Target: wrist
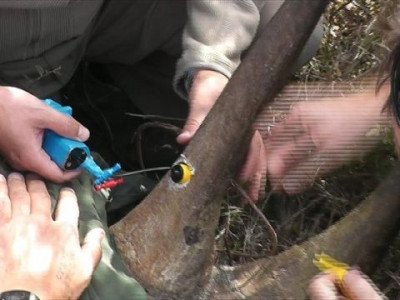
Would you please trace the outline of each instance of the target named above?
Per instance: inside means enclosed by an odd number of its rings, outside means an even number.
[[[21,290],[8,290],[10,291],[5,291],[0,293],[0,300],[40,300],[40,298],[35,294],[29,291]]]
[[[375,89],[367,91],[364,93],[355,95],[353,98],[358,109],[356,108],[353,110],[358,112],[360,115],[364,115],[364,117],[369,119],[373,122],[385,123],[390,121],[390,116],[385,109],[387,100],[390,93],[390,89],[389,85],[384,85],[378,89],[380,90],[375,90]]]

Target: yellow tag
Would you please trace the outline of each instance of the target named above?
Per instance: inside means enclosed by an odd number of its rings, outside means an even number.
[[[315,259],[313,261],[314,265],[320,269],[322,271],[329,273],[333,273],[337,279],[339,284],[342,285],[345,276],[350,268],[350,266],[333,258],[326,254],[322,253],[321,254],[317,254],[315,255]]]

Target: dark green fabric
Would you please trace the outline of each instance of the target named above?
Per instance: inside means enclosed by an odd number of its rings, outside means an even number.
[[[103,4],[103,0],[95,0],[91,1],[72,1],[66,6],[57,5],[41,9],[38,1],[31,1],[39,5],[34,9],[36,5],[32,3],[32,8],[22,9],[25,5],[19,1],[14,1],[19,8],[7,9],[0,3],[0,84],[6,86],[12,86],[21,88],[40,98],[46,97],[56,92],[69,81],[82,58],[85,51],[87,42],[93,29],[98,15]]]
[[[142,287],[130,276],[128,271],[123,264],[114,244],[107,226],[105,206],[107,202],[107,195],[102,193],[95,192],[92,186],[92,180],[85,172],[78,178],[73,180],[63,186],[69,186],[75,190],[78,200],[80,210],[79,223],[79,232],[82,239],[90,229],[100,227],[105,230],[107,239],[104,239],[102,246],[103,250],[102,259],[96,270],[89,286],[79,299],[108,299],[147,299],[146,293]],[[52,208],[55,208],[60,188],[64,185],[54,184],[47,182],[47,186],[52,199]],[[10,173],[10,169],[2,159],[0,162],[0,172],[6,176]]]

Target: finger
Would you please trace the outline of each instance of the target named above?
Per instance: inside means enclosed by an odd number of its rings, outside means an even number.
[[[75,192],[70,188],[62,188],[60,192],[58,201],[55,214],[55,221],[67,223],[71,225],[75,228],[78,226],[79,209]]]
[[[84,260],[84,272],[87,276],[91,276],[101,259],[102,254],[102,250],[101,243],[103,239],[105,234],[103,228],[95,228],[88,232],[86,236],[82,245],[82,252],[84,257],[83,262]]]
[[[291,168],[280,181],[281,182],[275,181],[272,183],[274,188],[279,188],[279,185],[287,194],[293,194],[301,192],[315,182],[320,176],[329,172],[357,157],[359,157],[363,150],[352,148],[341,148],[339,149],[332,149],[329,151],[322,149],[312,154],[308,159],[304,160],[296,166]],[[272,176],[270,181],[273,181]]]
[[[47,188],[43,180],[39,179],[41,178],[34,174],[29,174],[26,178],[27,189],[31,199],[31,214],[40,215],[47,218],[51,218],[51,198],[47,190]]]
[[[266,180],[267,165],[266,156],[266,151],[264,145],[263,140],[259,131],[255,131],[251,140],[248,153],[242,168],[238,176],[238,181],[248,183],[247,189],[250,199],[256,202],[259,198],[263,196],[263,190],[265,190]]]
[[[72,179],[80,174],[81,170],[71,171],[65,171],[60,168],[54,161],[52,161],[48,154],[41,148],[36,154],[34,159],[30,161],[26,168],[44,177],[57,183],[61,183]]]
[[[191,109],[188,117],[180,135],[179,134],[177,138],[177,142],[181,144],[187,144],[191,140],[198,129],[204,120],[211,109],[213,104],[209,105],[209,104],[198,101],[193,100]]]
[[[323,274],[321,273],[313,278],[308,288],[308,292],[311,297],[311,299],[316,300],[335,300],[339,299],[338,291],[335,285],[335,277],[331,274]]]
[[[253,179],[251,189],[249,194],[258,192],[257,196],[259,199],[265,197],[267,178],[267,153],[265,148],[263,144],[262,143],[262,147],[260,149],[260,155],[259,153],[260,160],[258,166],[257,172],[255,174],[255,178]]]
[[[23,215],[29,215],[30,213],[31,201],[30,196],[26,188],[25,180],[22,174],[18,173],[10,173],[8,177],[8,187],[9,195],[11,202],[12,216]]]
[[[62,136],[66,137],[80,141],[86,141],[89,137],[90,134],[88,129],[81,124],[72,117],[64,114],[50,107],[43,103],[46,107],[45,106],[46,112],[46,118],[42,118],[40,125],[44,128],[52,130]]]
[[[238,175],[240,180],[244,181],[248,181],[254,173],[259,160],[260,149],[262,146],[263,142],[260,133],[257,131],[255,131],[252,137],[244,164]]]
[[[11,217],[11,204],[10,199],[8,195],[8,191],[7,182],[3,174],[0,174],[0,225],[5,223],[9,221]]]
[[[343,282],[346,292],[350,295],[346,295],[352,299],[359,299],[380,300],[385,299],[383,295],[375,285],[369,278],[368,276],[357,270],[350,270],[346,275]]]
[[[314,144],[309,135],[305,134],[301,134],[293,137],[284,144],[282,144],[278,147],[274,148],[267,148],[268,154],[267,160],[268,168],[268,174],[272,182],[278,181],[285,177],[287,172],[291,170],[308,158],[313,155],[313,152],[316,148]]]
[[[274,189],[280,189],[284,190],[288,194],[294,194],[299,193],[313,184],[321,174],[327,173],[335,168],[338,162],[335,158],[326,154],[321,154],[317,153],[309,159],[292,168],[285,176],[280,182],[274,182],[273,185]]]
[[[210,70],[200,70],[195,74],[189,95],[190,103],[190,112],[182,132],[177,138],[177,142],[181,144],[187,144],[192,138],[212,108],[225,86],[228,80],[225,76],[220,73]]]
[[[191,113],[188,118],[183,128],[182,133],[178,135],[177,139],[177,143],[185,145],[186,144],[191,140],[195,133],[198,129],[203,121],[205,117],[205,115],[193,117]]]

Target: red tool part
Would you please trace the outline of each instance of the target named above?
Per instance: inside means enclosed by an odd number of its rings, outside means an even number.
[[[115,178],[117,179],[112,179],[105,182],[101,184],[97,185],[94,186],[94,187],[96,191],[100,191],[101,189],[112,188],[121,184],[124,183],[124,179],[122,178]]]

